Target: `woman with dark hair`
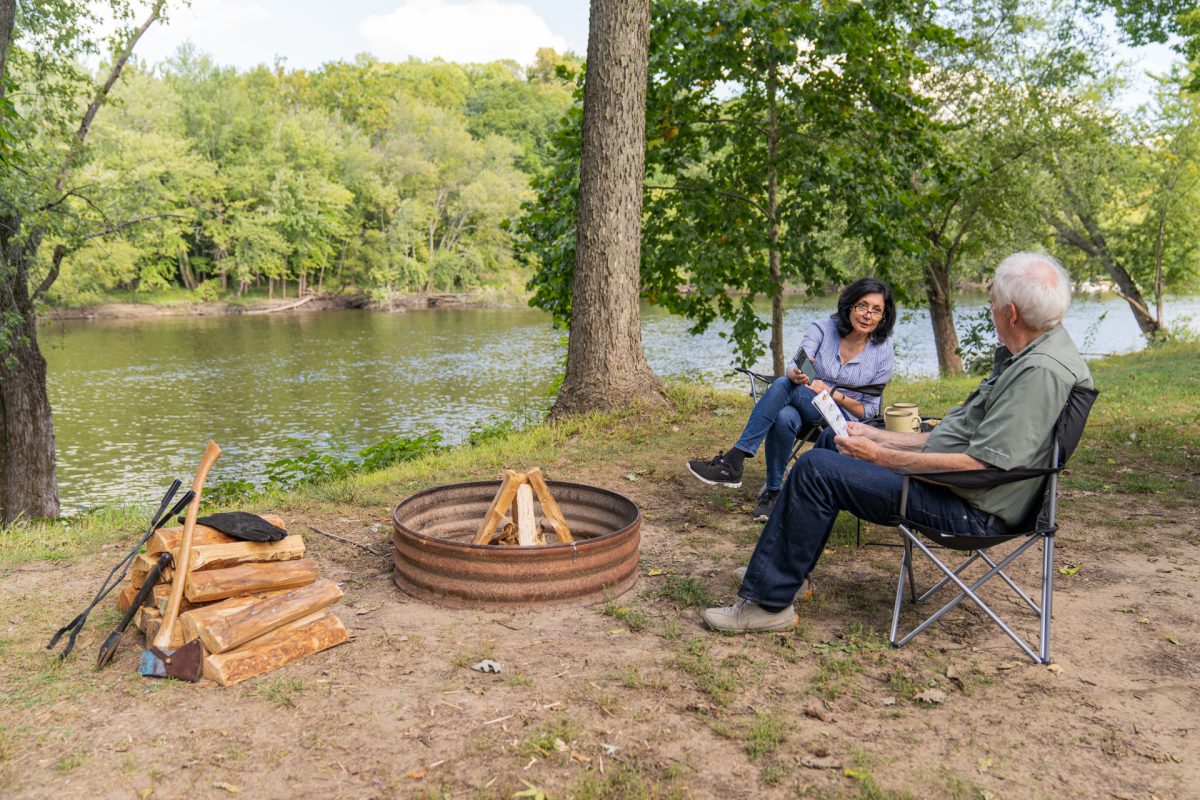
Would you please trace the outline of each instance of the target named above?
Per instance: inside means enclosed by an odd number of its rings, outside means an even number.
[[[795,361],[789,362],[784,375],[773,382],[755,406],[738,441],[709,461],[689,460],[688,470],[705,484],[741,487],[744,458],[752,458],[765,439],[766,483],[753,514],[756,521],[767,519],[781,488],[788,459],[797,434],[805,426],[822,418],[812,400],[822,391],[828,391],[846,419],[858,421],[879,415],[881,398],[843,387],[863,387],[888,383],[895,359],[890,338],[896,316],[894,300],[889,285],[871,276],[852,283],[840,293],[835,314],[811,324],[801,345],[817,377],[808,377]]]

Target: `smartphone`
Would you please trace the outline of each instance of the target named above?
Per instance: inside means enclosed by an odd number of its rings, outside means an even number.
[[[802,373],[808,377],[810,381],[818,378],[814,367],[811,361],[802,347],[796,353],[793,360],[797,365]]]

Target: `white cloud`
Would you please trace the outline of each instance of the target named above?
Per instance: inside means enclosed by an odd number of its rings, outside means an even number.
[[[426,60],[438,57],[455,62],[484,62],[501,59],[512,59],[521,64],[533,63],[538,47],[553,47],[561,52],[569,48],[566,40],[552,31],[542,17],[527,5],[502,2],[498,0],[474,0],[464,3],[452,4],[446,0],[405,0],[401,6],[389,14],[368,16],[359,27],[359,32],[375,55],[383,59],[403,59],[411,56]]]

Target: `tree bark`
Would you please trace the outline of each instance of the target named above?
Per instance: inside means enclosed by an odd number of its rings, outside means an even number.
[[[959,343],[954,323],[950,289],[950,263],[940,258],[930,258],[926,265],[925,275],[926,290],[940,374],[944,375],[961,375],[963,371],[963,363],[958,352]]]
[[[60,513],[56,477],[55,444],[50,405],[46,389],[46,363],[37,345],[36,317],[29,291],[28,264],[36,252],[40,236],[27,243],[13,235],[21,229],[20,217],[10,216],[0,221],[0,316],[5,322],[0,338],[7,345],[0,350],[0,431],[4,437],[0,443],[3,454],[3,471],[0,475],[0,519],[7,523],[22,517],[30,518],[53,517]]]
[[[0,0],[0,99],[5,95],[4,78],[6,74],[6,59],[14,27],[16,6],[16,0]]]
[[[662,383],[647,364],[642,346],[639,303],[640,244],[645,145],[645,98],[647,79],[649,0],[591,0],[587,79],[585,84],[576,257],[572,290],[572,313],[565,380],[551,414],[556,416],[624,406],[638,399],[662,403]]]
[[[767,158],[768,193],[767,200],[769,249],[768,254],[772,312],[770,349],[772,354],[773,374],[778,377],[784,374],[785,361],[783,335],[782,283],[779,244],[778,203],[778,179],[776,162],[779,136],[776,104],[777,92],[775,67],[771,66],[767,76],[768,96]]]

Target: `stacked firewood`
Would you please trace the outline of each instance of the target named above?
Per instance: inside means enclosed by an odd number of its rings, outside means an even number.
[[[330,608],[343,594],[336,584],[321,577],[317,562],[306,557],[303,538],[293,533],[275,542],[254,542],[237,540],[213,528],[197,524],[193,531],[191,563],[185,586],[180,618],[172,633],[171,649],[198,638],[205,649],[203,676],[222,685],[230,685],[283,666],[305,656],[347,641],[347,630]],[[129,582],[118,595],[118,607],[127,611],[161,553],[169,550],[178,555],[183,527],[157,530],[131,568]],[[139,610],[134,621],[151,642],[159,629],[175,575],[167,567],[153,590],[153,599]],[[269,522],[284,529],[282,518],[263,516]]]

